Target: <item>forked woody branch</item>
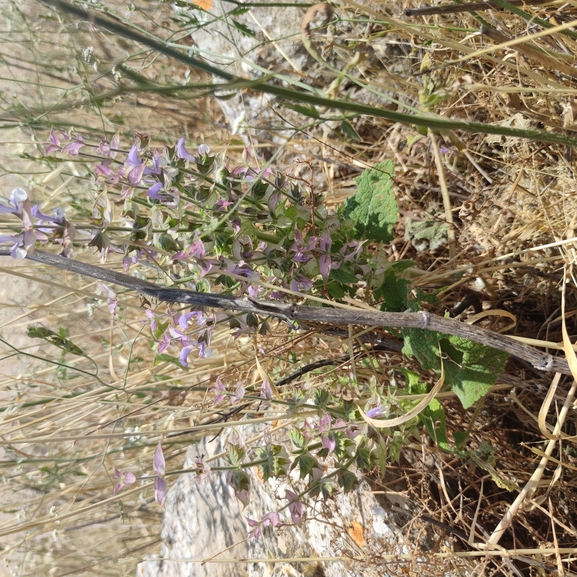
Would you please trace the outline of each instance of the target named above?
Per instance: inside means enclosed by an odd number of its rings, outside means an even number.
[[[507,353],[532,365],[535,369],[545,372],[551,371],[571,375],[568,363],[565,359],[556,357],[504,335],[482,328],[438,316],[425,311],[400,313],[349,309],[300,305],[296,303],[281,303],[270,300],[264,300],[213,293],[204,293],[181,289],[160,287],[154,283],[111,270],[44,252],[36,252],[25,256],[30,260],[109,283],[118,285],[164,302],[179,303],[195,307],[206,307],[230,311],[237,311],[282,319],[289,321],[325,323],[332,325],[355,325],[379,327],[422,329],[460,337]],[[0,249],[0,256],[10,256],[10,249]],[[337,305],[327,300],[327,305]]]

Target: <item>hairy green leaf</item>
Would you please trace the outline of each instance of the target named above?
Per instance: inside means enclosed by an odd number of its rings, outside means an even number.
[[[353,284],[357,283],[359,279],[353,274],[350,271],[344,264],[340,268],[336,269],[332,269],[329,274],[329,281],[333,280],[345,284]]]
[[[394,165],[390,159],[362,172],[361,176],[356,179],[358,190],[351,198],[347,199],[344,208],[344,216],[355,221],[354,231],[357,239],[365,239],[378,242],[390,242],[393,237],[393,225],[398,221],[398,207],[393,190],[393,181],[395,174]]]
[[[393,312],[403,310],[407,308],[410,281],[406,279],[402,276],[402,271],[415,265],[414,261],[406,260],[400,261],[393,264],[386,270],[381,287],[375,291],[375,298],[382,299],[381,310]]]
[[[426,371],[431,369],[440,375],[439,345],[443,359],[446,382],[451,384],[453,390],[459,398],[464,408],[468,408],[485,395],[494,383],[499,374],[503,372],[508,357],[506,353],[473,342],[463,338],[419,329],[402,329],[405,338],[403,351],[406,355],[416,357]]]

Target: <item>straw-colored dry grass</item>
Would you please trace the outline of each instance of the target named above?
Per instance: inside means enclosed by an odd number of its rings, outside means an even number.
[[[263,347],[262,364],[283,373],[289,349],[303,362],[342,355],[343,339],[319,335],[288,343],[282,331],[254,342],[233,342],[223,327],[213,348],[218,353],[186,372],[166,364],[153,365],[148,333],[135,295],[121,295],[122,313],[111,320],[105,302],[96,300],[93,282],[21,264],[5,274],[28,274],[13,291],[6,277],[1,301],[22,309],[3,323],[3,337],[19,350],[19,364],[3,364],[1,415],[4,514],[0,534],[6,566],[18,574],[133,575],[135,563],[158,546],[161,511],[151,500],[152,451],[161,437],[211,419],[203,398],[215,375],[223,372],[232,379],[254,379],[254,352]],[[430,273],[418,282],[424,290],[447,286],[446,274],[460,268],[465,276],[440,294],[447,311],[475,288],[485,309],[506,310],[507,317],[489,316],[478,322],[499,331],[514,322],[508,333],[544,342],[553,350],[563,340],[560,287],[567,279],[565,313],[569,335],[575,335],[576,285],[573,273],[574,233],[577,208],[573,150],[564,146],[502,137],[459,134],[417,136],[416,130],[366,116],[350,120],[362,140],[345,142],[324,125],[286,143],[279,168],[304,175],[303,164],[283,164],[306,151],[313,170],[324,175],[330,205],[336,205],[354,191],[354,178],[367,166],[391,157],[397,168],[397,196],[404,215],[389,251],[392,259],[411,258]],[[399,463],[391,463],[383,479],[377,471],[372,478],[376,491],[395,492],[411,502],[416,516],[407,522],[407,535],[427,534],[439,537],[428,558],[427,575],[475,568],[476,575],[522,575],[577,574],[575,554],[577,508],[575,418],[572,409],[562,430],[568,437],[556,442],[538,489],[518,508],[512,527],[499,542],[511,555],[485,553],[483,547],[518,495],[499,486],[495,475],[522,488],[537,469],[547,442],[537,419],[552,380],[512,360],[505,375],[476,411],[464,411],[453,397],[444,399],[448,430],[471,430],[467,448],[477,452],[482,465],[441,452],[424,431],[404,450]],[[14,141],[34,157],[34,143],[45,141],[50,124],[63,128],[73,125],[95,141],[105,132],[122,131],[126,147],[133,132],[150,132],[157,141],[171,143],[182,134],[235,157],[243,146],[229,134],[217,105],[210,98],[192,99],[183,90],[162,96],[155,88],[137,91],[131,78],[117,73],[121,65],[159,85],[180,83],[188,73],[184,65],[40,6],[9,3],[2,8],[13,29],[3,52],[4,87],[1,119],[4,127],[22,126],[3,149],[3,190],[24,185],[49,207],[94,202],[83,164],[66,162],[53,171],[23,158],[15,165]],[[316,41],[333,65],[342,68],[351,59],[353,41],[362,47],[387,32],[399,47],[400,67],[391,55],[373,54],[366,69],[354,72],[361,82],[380,92],[394,89],[401,101],[425,111],[432,95],[440,98],[429,110],[447,117],[574,134],[576,39],[560,30],[528,40],[543,27],[506,10],[469,14],[404,17],[400,4],[380,9],[373,2],[335,1],[337,16],[352,19],[346,28],[349,45],[316,35]],[[131,13],[131,21],[173,43],[188,45],[190,40],[170,19],[170,6],[160,3]],[[449,222],[449,243],[435,251],[417,251],[405,232],[407,219]],[[21,336],[26,326],[43,324],[57,331],[61,326],[90,359],[74,357]],[[522,8],[530,17],[572,19],[572,3]],[[178,469],[191,435],[164,441],[168,469]],[[112,465],[142,477],[138,484],[113,497]],[[511,38],[524,38],[506,49],[478,33],[481,18]],[[562,379],[546,416],[551,431],[572,384]],[[415,556],[412,564],[399,560],[399,572],[423,575],[422,554]],[[391,365],[408,362],[399,355],[376,357],[385,376]],[[109,4],[111,11],[126,19],[126,6]],[[335,370],[347,375],[348,365]],[[272,143],[254,141],[256,148]]]

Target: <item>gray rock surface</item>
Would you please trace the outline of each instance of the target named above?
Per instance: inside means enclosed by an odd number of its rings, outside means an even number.
[[[338,494],[334,500],[308,502],[305,521],[300,528],[293,524],[288,511],[280,509],[288,502],[284,498],[286,489],[298,487],[297,479],[262,481],[257,473],[250,471],[251,491],[249,505],[244,510],[227,483],[225,472],[212,472],[203,483],[197,483],[193,474],[181,475],[168,492],[162,532],[163,545],[159,557],[147,559],[138,566],[137,577],[311,577],[311,570],[327,577],[388,577],[386,568],[366,561],[404,548],[392,515],[381,506],[365,482],[349,494]],[[205,439],[197,446],[190,446],[184,467],[193,467],[198,454],[210,456],[224,451],[226,435],[211,443]],[[268,527],[256,538],[247,538],[250,529],[246,518],[259,519],[266,513],[280,510],[281,524],[275,529]],[[217,561],[227,559],[235,563],[214,562],[201,564],[213,558]],[[315,560],[336,557],[341,560]],[[271,562],[257,562],[263,559],[271,559]]]
[[[409,57],[410,48],[394,34],[372,34],[373,25],[370,19],[354,21],[354,14],[347,3],[334,3],[335,17],[332,24],[314,32],[313,38],[322,58],[330,67],[318,62],[305,48],[301,39],[300,28],[306,9],[292,6],[270,6],[254,7],[242,14],[234,14],[237,4],[221,0],[214,0],[210,12],[193,12],[203,26],[192,33],[192,39],[198,50],[198,54],[212,64],[243,78],[252,79],[269,77],[268,82],[318,95],[325,96],[338,71],[348,70],[350,77],[358,79],[360,85],[344,77],[335,97],[387,108],[397,108],[397,104],[390,99],[400,98],[397,92],[406,93],[405,79],[411,72]],[[321,128],[310,129],[311,117],[300,114],[272,96],[248,89],[220,93],[219,103],[233,131],[241,135],[247,144],[283,144],[294,138],[297,142],[312,135],[322,140],[323,131],[327,131],[332,121],[327,119]],[[372,121],[364,116],[349,120],[359,132],[366,123],[367,130],[372,130]],[[278,150],[274,147],[260,149],[267,160]],[[358,5],[368,4],[370,15],[377,7],[374,2],[359,0]],[[321,110],[323,117],[329,118],[338,112]],[[314,142],[308,141],[307,150],[310,156]],[[350,64],[360,55],[358,66]],[[299,144],[293,142],[296,153],[299,154]],[[184,14],[189,8],[179,8]]]

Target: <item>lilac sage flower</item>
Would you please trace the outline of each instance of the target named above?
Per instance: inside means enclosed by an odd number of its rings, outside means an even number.
[[[183,137],[178,140],[177,147],[177,153],[178,157],[182,159],[191,161],[195,161],[195,157],[191,154],[188,151],[185,146],[185,138]]]
[[[132,484],[136,481],[135,475],[131,472],[126,471],[122,472],[115,467],[114,468],[113,478],[119,481],[114,487],[113,494],[115,495],[125,486]]]
[[[249,533],[249,538],[258,538],[260,535],[263,527],[271,526],[276,528],[280,523],[280,517],[278,513],[274,512],[269,512],[262,516],[260,521],[253,520],[247,517],[247,522],[249,526],[253,528]]]
[[[289,505],[288,505],[292,520],[298,527],[302,526],[304,510],[303,505],[298,499],[298,497],[293,491],[287,490],[285,492],[285,499],[289,499]]]
[[[220,403],[224,398],[226,394],[226,388],[221,379],[221,376],[219,375],[216,380],[216,384],[210,388],[210,392],[215,394],[214,400],[214,404]]]
[[[323,254],[322,253],[318,260],[319,266],[319,271],[325,282],[327,281],[331,269],[339,269],[340,263],[332,260],[330,252],[332,241],[329,231],[325,229],[319,239],[319,247]]]
[[[231,403],[234,405],[240,403],[244,397],[245,393],[245,389],[243,385],[245,383],[241,382],[240,381],[237,385],[234,395],[232,396]]]
[[[77,135],[76,141],[69,143],[63,147],[61,152],[64,154],[69,154],[72,156],[78,156],[80,150],[84,145],[83,138],[79,135]]]
[[[37,234],[33,224],[33,216],[27,193],[24,189],[18,187],[13,189],[9,199],[5,199],[8,205],[0,204],[0,213],[11,214],[22,220],[22,233],[17,236],[0,236],[0,243],[12,243],[11,254],[13,258],[24,258],[28,252],[33,253],[37,238]]]
[[[389,411],[388,407],[383,406],[385,405],[380,405],[378,406],[373,408],[368,411],[367,410],[366,416],[370,418],[379,418],[379,417],[388,415]]]
[[[167,489],[167,485],[165,477],[165,460],[162,449],[161,442],[160,440],[154,452],[153,463],[153,469],[157,475],[154,485],[155,500],[163,507],[165,501]]]
[[[329,414],[325,413],[319,422],[318,429],[321,434],[321,440],[322,446],[332,452],[336,446],[336,442],[334,434],[331,431],[331,419]]]
[[[60,140],[56,135],[51,128],[49,137],[51,142],[45,143],[45,147],[44,152],[47,155],[53,152],[60,150],[60,144],[61,144]]]

